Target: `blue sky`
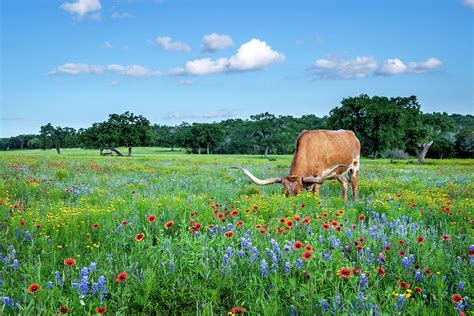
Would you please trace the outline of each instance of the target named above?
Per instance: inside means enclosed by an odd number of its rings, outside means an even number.
[[[330,1],[243,1],[97,0],[3,0],[1,4],[1,137],[38,132],[41,125],[48,123],[76,128],[89,126],[94,122],[106,120],[109,113],[121,113],[128,110],[146,116],[153,123],[173,125],[186,121],[213,121],[265,112],[298,116],[305,114],[325,115],[345,97],[362,94],[393,96],[417,95],[425,112],[446,111],[450,113],[474,113],[473,51],[474,0]]]

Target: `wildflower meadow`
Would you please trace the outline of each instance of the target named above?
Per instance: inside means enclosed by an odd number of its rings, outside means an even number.
[[[95,151],[65,149],[60,157],[51,150],[0,154],[0,315],[50,315],[61,314],[84,315],[167,315],[180,314],[203,315],[397,315],[472,315],[474,251],[473,224],[474,160],[428,160],[422,167],[411,160],[378,160],[362,159],[359,180],[359,197],[357,202],[342,200],[340,183],[328,181],[322,186],[319,197],[309,193],[286,198],[280,185],[257,187],[231,166],[243,166],[262,177],[287,175],[292,156],[263,157],[239,155],[194,155],[160,152],[154,148],[137,148],[135,157],[95,156]]]

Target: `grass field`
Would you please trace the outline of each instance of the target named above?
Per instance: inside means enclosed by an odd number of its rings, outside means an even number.
[[[99,157],[97,151],[65,149],[60,156],[51,151],[0,152],[0,239],[0,314],[49,315],[65,312],[76,315],[99,313],[125,315],[216,314],[283,315],[344,314],[391,315],[399,313],[414,315],[472,315],[474,252],[473,224],[474,160],[428,160],[426,165],[418,166],[413,161],[362,160],[358,201],[344,203],[340,197],[341,189],[339,183],[325,182],[318,198],[309,193],[285,199],[280,185],[260,187],[254,185],[238,171],[227,169],[233,165],[245,166],[261,178],[287,175],[291,156],[272,156],[270,160],[259,156],[220,156],[192,155],[155,148],[135,148],[133,157]]]

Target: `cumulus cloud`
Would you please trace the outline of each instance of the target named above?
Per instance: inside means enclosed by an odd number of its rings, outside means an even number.
[[[474,0],[463,0],[463,4],[472,8],[474,8]]]
[[[366,56],[359,56],[351,60],[345,60],[333,58],[329,59],[318,59],[312,68],[314,71],[314,75],[319,79],[360,79],[366,77],[377,68],[377,63],[374,58]]]
[[[71,3],[67,2],[62,4],[60,8],[74,15],[78,18],[81,19],[88,16],[90,13],[95,12],[100,10],[102,6],[99,0],[77,0]],[[89,15],[90,18],[95,19],[100,19],[100,14],[99,16],[97,12],[93,14]]]
[[[191,52],[191,48],[185,43],[180,41],[173,41],[171,37],[165,36],[163,37],[157,37],[156,39],[156,43],[158,47],[164,50],[171,51],[178,51]]]
[[[71,75],[96,74],[102,74],[106,72],[115,73],[127,76],[136,77],[158,77],[162,75],[160,71],[148,69],[148,68],[138,65],[132,65],[126,66],[115,64],[110,64],[105,66],[99,65],[78,64],[72,63],[67,63],[57,67],[52,70],[47,74],[52,75]]]
[[[398,75],[409,73],[423,73],[433,71],[442,65],[442,62],[436,58],[430,58],[425,61],[419,62],[411,62],[407,63],[398,58],[389,59],[385,60],[381,63],[377,62],[373,57],[363,56],[359,56],[353,59],[347,60],[334,58],[322,59],[317,59],[314,65],[309,69],[316,79],[362,79],[372,75],[379,75],[383,76]]]
[[[235,54],[228,58],[213,59],[209,58],[198,59],[187,62],[184,68],[186,73],[193,75],[206,75],[218,73],[231,72],[251,71],[264,69],[275,63],[282,63],[285,59],[285,55],[275,51],[265,42],[255,38],[250,41],[242,45]]]
[[[201,49],[203,52],[212,53],[214,52],[232,47],[234,43],[231,37],[227,35],[223,34],[220,35],[216,33],[211,33],[213,34],[206,35],[203,37],[202,42]]]
[[[394,59],[389,59],[385,60],[381,67],[377,69],[376,74],[381,75],[397,75],[405,73],[421,73],[428,72],[434,70],[442,65],[441,59],[434,58],[430,58],[425,61],[421,62],[412,62],[405,64],[401,59],[396,58]]]
[[[106,41],[102,46],[104,48],[113,48],[113,46],[110,41]]]

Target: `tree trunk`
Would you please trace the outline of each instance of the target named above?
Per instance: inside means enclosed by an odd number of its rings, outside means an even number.
[[[174,144],[171,144],[171,151],[174,151]]]
[[[132,156],[132,147],[130,147],[132,146],[128,147],[128,156]]]
[[[207,144],[207,155],[209,155],[210,151],[210,146],[211,145]]]
[[[198,153],[200,156],[201,152],[201,148],[199,144],[198,149]]]
[[[422,144],[418,144],[418,145],[420,148],[421,149],[418,156],[418,164],[424,164],[424,160],[429,149],[433,143],[433,141],[430,141],[430,142]]]
[[[269,147],[268,144],[265,148],[264,157],[267,158],[268,157],[268,153]]]
[[[115,153],[116,153],[117,156],[122,156],[124,155],[115,148],[111,146],[106,146],[108,147],[101,147],[101,153],[102,155],[102,151],[105,149],[107,149]]]
[[[60,146],[56,146],[57,155],[58,154],[60,154]]]
[[[100,156],[104,155],[103,154],[103,152],[104,148],[102,147],[100,147]]]

